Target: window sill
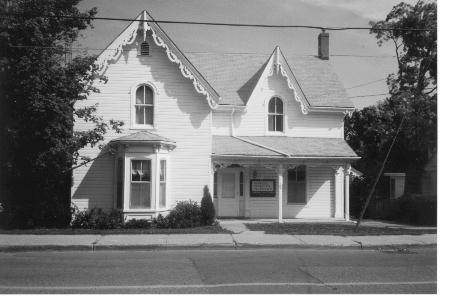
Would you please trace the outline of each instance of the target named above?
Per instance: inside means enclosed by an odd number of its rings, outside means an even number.
[[[265,135],[274,136],[286,136],[286,133],[284,132],[268,131],[266,131]]]
[[[129,128],[129,130],[150,130],[155,131],[156,129],[157,128],[153,125],[154,126],[142,126],[134,125]]]
[[[127,214],[132,213],[149,213],[147,214],[153,213],[164,212],[170,210],[167,208],[162,208],[158,209],[125,209],[124,208],[123,213]]]

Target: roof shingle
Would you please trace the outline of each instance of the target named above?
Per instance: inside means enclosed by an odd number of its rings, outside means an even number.
[[[264,67],[271,55],[255,54],[197,53],[186,53],[186,55],[191,62],[220,95],[222,99],[220,104],[237,105],[245,105],[251,93],[262,73]],[[329,61],[310,56],[295,56],[291,57],[285,57],[307,99],[312,107],[353,107],[352,101],[348,98],[345,90],[337,75],[333,71]]]
[[[355,153],[349,146],[344,139],[340,138],[297,137],[275,136],[244,136],[238,137],[244,140],[229,136],[213,136],[213,155],[257,156],[265,156],[284,157],[284,155],[261,147],[264,146],[289,155],[292,157],[344,157],[358,157]],[[247,140],[262,145],[260,146],[254,145],[244,141]]]

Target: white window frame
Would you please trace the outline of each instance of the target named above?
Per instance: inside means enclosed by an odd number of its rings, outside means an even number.
[[[169,183],[170,185],[169,178],[169,158],[167,154],[158,154],[157,157],[157,193],[156,200],[157,204],[156,206],[157,210],[159,210],[163,211],[169,208]],[[165,207],[160,207],[160,203],[159,199],[160,195],[160,182],[161,184],[160,177],[160,169],[161,161],[165,159]]]
[[[289,202],[288,197],[288,188],[289,184],[288,175],[288,168],[286,171],[287,188],[286,195],[286,204],[289,205],[306,205],[308,202],[308,166],[306,165],[301,165],[301,164],[297,166],[304,166],[305,170],[304,190],[305,192],[305,202]],[[297,167],[294,168],[297,169]]]
[[[171,182],[170,167],[170,159],[167,151],[155,151],[150,153],[134,152],[127,152],[124,156],[124,183],[123,188],[124,192],[123,197],[123,212],[142,213],[154,213],[160,211],[165,211],[170,208],[170,187]],[[151,195],[153,203],[151,208],[135,209],[130,208],[131,184],[131,178],[132,170],[131,161],[134,160],[151,160]],[[160,160],[166,160],[166,203],[164,208],[159,207],[159,192],[160,170]]]
[[[267,135],[272,135],[285,136],[287,128],[286,124],[287,122],[287,118],[286,105],[285,101],[282,97],[278,95],[275,95],[268,98],[265,103],[265,112],[264,116],[265,126],[265,131]],[[283,118],[282,123],[283,121],[283,130],[281,131],[270,131],[269,128],[269,115],[281,115],[281,114],[274,114],[269,112],[269,105],[270,101],[275,98],[277,98],[281,100],[283,107],[283,113],[282,113]]]
[[[154,84],[148,81],[142,81],[144,82],[139,82],[133,85],[130,90],[130,116],[131,128],[129,129],[136,130],[156,130],[157,115],[156,117],[157,111],[157,100],[159,92],[158,91]],[[136,92],[139,87],[145,85],[151,88],[153,92],[153,125],[139,124],[136,123]]]

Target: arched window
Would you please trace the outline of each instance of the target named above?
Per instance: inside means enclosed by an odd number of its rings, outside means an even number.
[[[149,56],[149,43],[146,41],[145,41],[141,43],[140,52],[141,55],[144,56]]]
[[[154,117],[154,95],[153,91],[151,87],[147,85],[142,85],[137,88],[136,92],[135,101],[135,124],[140,125],[153,125]]]
[[[270,99],[268,107],[268,131],[281,132],[285,131],[284,130],[284,120],[283,103],[281,99],[277,97],[274,97]]]

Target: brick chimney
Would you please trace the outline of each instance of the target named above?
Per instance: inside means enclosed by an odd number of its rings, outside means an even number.
[[[324,28],[321,33],[318,36],[318,57],[324,60],[328,60],[329,58],[329,33],[325,32]]]

